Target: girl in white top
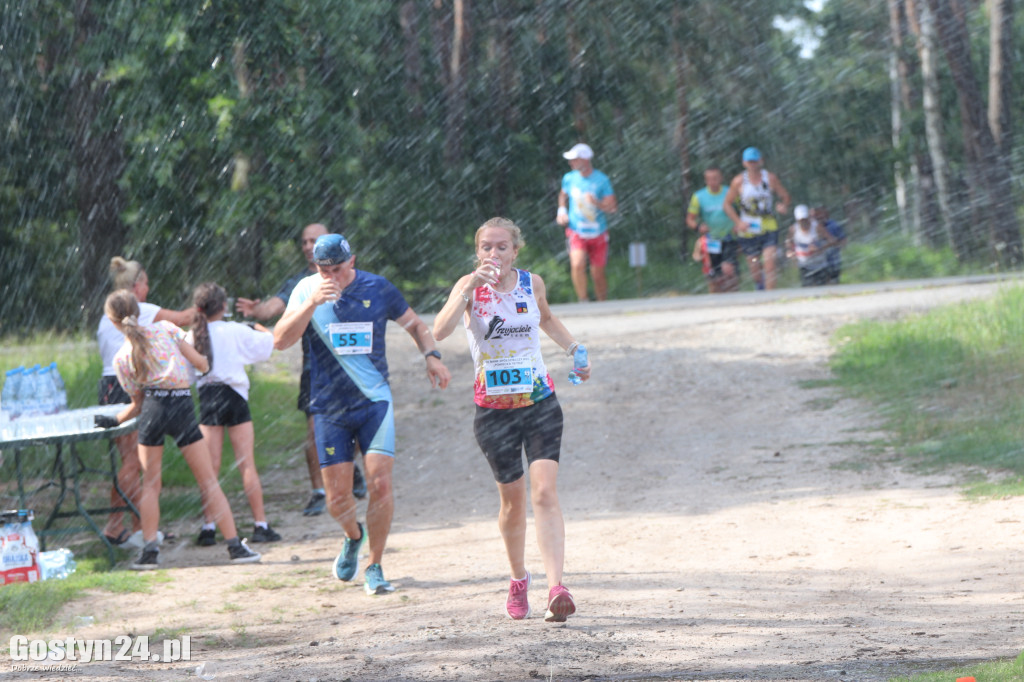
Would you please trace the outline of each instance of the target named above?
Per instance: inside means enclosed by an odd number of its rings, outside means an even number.
[[[244,367],[249,364],[266,361],[273,351],[273,336],[266,328],[255,323],[248,325],[223,320],[227,310],[227,298],[224,288],[213,282],[207,282],[196,287],[193,300],[196,310],[195,320],[189,336],[198,351],[210,360],[210,370],[198,378],[200,406],[200,429],[208,445],[213,471],[219,478],[225,429],[231,442],[237,467],[254,517],[254,532],[250,538],[252,542],[280,541],[281,537],[266,521],[262,487],[254,459],[254,428],[247,401],[250,382]],[[215,544],[215,521],[207,515],[196,544],[207,546]]]
[[[512,267],[523,243],[519,227],[505,218],[491,218],[476,231],[477,270],[460,278],[434,322],[434,336],[438,341],[451,335],[461,318],[466,329],[476,369],[475,388],[476,415],[473,430],[496,479],[500,502],[499,524],[512,574],[505,610],[511,619],[524,619],[531,614],[527,591],[532,579],[525,565],[527,490],[522,461],[524,448],[529,467],[536,532],[549,586],[546,620],[560,623],[576,610],[572,596],[562,584],[564,556],[564,523],[558,499],[557,478],[562,430],[562,413],[540,351],[540,330],[571,355],[579,344],[547,305],[545,284],[539,276]],[[580,379],[589,379],[590,364],[577,370]]]
[[[190,323],[195,309],[171,310],[146,302],[149,290],[148,275],[139,262],[116,256],[110,260],[109,271],[113,291],[130,290],[138,302],[139,313],[138,322],[141,326],[148,326],[156,322],[166,320],[180,327]],[[117,381],[113,361],[115,355],[125,342],[125,336],[104,314],[98,324],[97,337],[102,365],[102,371],[98,389],[98,405],[127,404],[132,401]],[[133,432],[113,439],[122,459],[116,484],[111,487],[110,499],[112,508],[121,507],[127,498],[137,510],[141,491],[140,478],[141,470],[137,447],[137,434]],[[117,546],[131,539],[138,548],[142,546],[141,524],[137,516],[132,519],[132,533],[124,527],[123,511],[115,511],[110,514],[103,532],[108,542]]]

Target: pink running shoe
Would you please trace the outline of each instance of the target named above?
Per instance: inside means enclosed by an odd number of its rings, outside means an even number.
[[[576,609],[573,598],[568,589],[561,585],[557,585],[550,589],[548,607],[545,617],[545,621],[550,622],[565,622],[568,616],[573,614]]]
[[[531,576],[528,570],[526,577],[521,580],[511,579],[510,586],[506,604],[506,612],[511,619],[520,620],[530,617],[531,611],[528,599],[528,589],[531,583]]]

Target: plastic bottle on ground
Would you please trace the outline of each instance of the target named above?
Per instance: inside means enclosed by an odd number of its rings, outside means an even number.
[[[76,564],[71,551],[65,548],[41,552],[39,555],[40,579],[44,580],[65,578],[76,570]]]

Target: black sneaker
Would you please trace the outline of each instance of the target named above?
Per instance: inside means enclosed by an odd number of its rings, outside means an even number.
[[[248,547],[244,539],[237,545],[228,545],[230,561],[233,563],[252,563],[260,561],[261,557],[260,553],[255,552]]]
[[[268,524],[266,528],[259,526],[255,526],[251,541],[255,543],[260,542],[273,542],[282,540],[282,536],[274,530]]]
[[[367,487],[365,479],[358,465],[355,465],[353,472],[353,495],[358,499],[364,499],[367,495]]]
[[[133,570],[153,570],[159,568],[159,563],[158,559],[159,555],[159,550],[144,550],[141,555],[130,567]]]
[[[196,545],[203,546],[211,546],[216,544],[216,539],[215,537],[216,533],[215,529],[201,529],[196,540]]]
[[[326,497],[324,493],[314,492],[309,502],[303,512],[303,516],[314,516],[322,514],[325,510],[326,506]]]

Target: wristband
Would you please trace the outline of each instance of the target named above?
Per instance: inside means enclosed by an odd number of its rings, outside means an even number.
[[[579,345],[575,340],[570,346],[566,348],[565,353],[567,356],[572,357],[575,351]]]
[[[470,298],[465,292],[465,290],[461,290],[460,293],[461,296],[464,301],[464,302],[469,303],[471,299]]]
[[[559,206],[557,210],[557,214],[555,215],[560,216],[567,215],[567,210],[565,206]]]

